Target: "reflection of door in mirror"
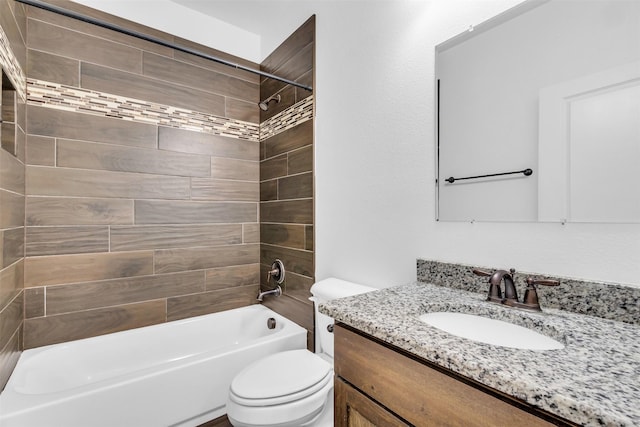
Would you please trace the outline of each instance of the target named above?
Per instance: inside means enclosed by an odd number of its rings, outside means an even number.
[[[556,220],[563,217],[570,222],[640,222],[640,190],[638,172],[640,161],[640,61],[578,78],[542,89],[540,93],[539,168],[539,220]]]
[[[528,0],[498,16],[436,47],[437,111],[437,217],[443,221],[525,221],[638,222],[638,191],[626,171],[631,164],[638,165],[638,128],[634,126],[638,99],[637,76],[610,83],[597,83],[590,88],[562,95],[562,103],[569,103],[571,116],[562,115],[555,117],[572,137],[553,144],[542,134],[550,132],[541,120],[547,120],[554,108],[542,107],[547,92],[552,88],[614,70],[635,67],[640,60],[640,0],[622,1],[600,0],[578,1],[552,0]],[[466,177],[528,169],[534,170],[531,176],[517,174],[448,182],[447,177]],[[593,108],[604,108],[608,114],[597,114],[592,118]],[[548,155],[549,146],[555,147],[554,154]]]

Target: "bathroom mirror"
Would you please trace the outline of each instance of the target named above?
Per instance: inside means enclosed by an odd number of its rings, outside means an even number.
[[[640,223],[640,180],[637,173],[640,162],[640,0],[600,0],[578,1],[548,0],[525,2],[436,47],[437,219],[443,221],[531,221]]]

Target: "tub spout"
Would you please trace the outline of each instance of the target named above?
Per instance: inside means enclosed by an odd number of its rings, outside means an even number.
[[[279,297],[282,293],[281,287],[277,286],[275,289],[263,292],[260,292],[256,299],[261,302],[262,302],[264,297],[268,295],[273,295],[277,297]]]

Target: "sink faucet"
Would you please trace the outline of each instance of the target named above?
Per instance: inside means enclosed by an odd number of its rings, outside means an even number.
[[[491,285],[500,288],[501,282],[504,282],[504,298],[501,302],[508,305],[513,302],[518,302],[518,297],[516,288],[514,282],[513,277],[516,269],[511,268],[509,272],[502,270],[498,270],[490,277],[489,282]]]
[[[477,269],[472,270],[475,275],[490,277],[489,282],[490,286],[487,301],[498,303],[512,307],[535,311],[541,311],[535,285],[557,286],[561,283],[556,280],[527,278],[527,286],[523,301],[519,301],[516,288],[514,282],[515,269],[511,268],[510,271],[502,270],[498,270],[493,273]],[[504,281],[504,297],[502,296],[501,285]]]

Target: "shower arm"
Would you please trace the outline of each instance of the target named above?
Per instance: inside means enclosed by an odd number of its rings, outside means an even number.
[[[93,18],[38,0],[16,0],[17,2],[88,23],[117,32],[179,51],[241,70],[245,71],[278,81],[310,91],[314,91],[311,86],[300,83],[266,72],[248,67],[189,48],[170,43],[155,37],[150,36]]]

